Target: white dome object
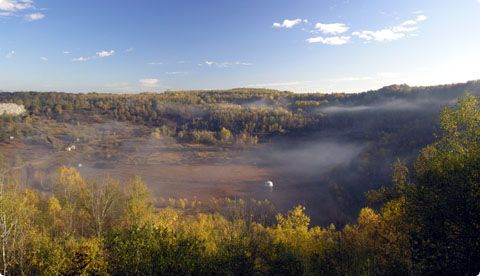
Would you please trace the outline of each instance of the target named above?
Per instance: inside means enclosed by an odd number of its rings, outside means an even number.
[[[267,187],[273,187],[274,185],[272,181],[267,181],[263,184]]]

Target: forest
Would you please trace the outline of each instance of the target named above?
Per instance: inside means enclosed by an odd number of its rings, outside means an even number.
[[[341,225],[353,221],[361,207],[366,203],[365,192],[390,185],[391,165],[398,158],[407,164],[412,164],[421,149],[431,143],[440,129],[437,118],[444,106],[451,106],[464,94],[480,95],[480,81],[471,81],[466,83],[425,87],[412,87],[405,85],[394,85],[362,93],[336,93],[332,94],[312,93],[305,94],[265,89],[251,89],[247,88],[212,91],[168,91],[164,93],[121,94],[33,92],[0,93],[0,102],[23,105],[27,111],[23,116],[1,116],[0,121],[0,140],[9,145],[11,136],[33,145],[41,144],[50,149],[66,148],[74,137],[65,132],[55,136],[50,134],[52,127],[49,122],[74,126],[119,122],[145,126],[152,131],[152,137],[170,137],[183,145],[200,144],[218,149],[247,148],[258,144],[272,146],[264,151],[278,153],[275,162],[286,163],[282,159],[292,159],[291,153],[283,154],[282,150],[297,144],[298,156],[293,156],[303,166],[289,166],[277,173],[278,177],[292,176],[291,168],[305,167],[304,173],[293,175],[298,180],[307,176],[305,181],[327,183],[329,192],[339,209],[338,214],[322,217],[315,215],[326,206],[315,206],[315,196],[322,195],[325,191],[311,191],[312,197],[305,202],[298,202],[308,205],[314,222],[325,225],[333,221]],[[313,153],[327,156],[332,143],[337,150],[333,155],[346,155],[341,149],[347,147],[360,148],[358,155],[351,161],[332,168],[318,176],[315,167],[326,166]],[[281,209],[285,211],[297,202],[288,202]],[[313,144],[313,149],[303,148],[303,144]],[[103,141],[101,147],[113,141]]]
[[[238,146],[268,143],[277,139],[300,139],[313,133],[328,133],[335,137],[368,142],[360,162],[328,172],[328,178],[337,183],[330,189],[351,216],[347,220],[320,225],[313,223],[305,205],[292,206],[288,212],[277,212],[268,201],[249,199],[213,199],[209,201],[186,199],[172,199],[159,203],[141,178],[121,179],[105,176],[102,180],[83,177],[77,168],[63,166],[57,169],[55,179],[43,184],[47,189],[37,189],[22,184],[11,161],[2,157],[0,164],[0,234],[2,242],[1,274],[6,275],[338,275],[476,275],[480,270],[480,139],[480,102],[476,96],[480,90],[480,82],[446,86],[415,88],[404,86],[394,86],[358,94],[297,94],[281,91],[238,89],[227,91],[192,91],[131,95],[44,93],[0,93],[0,101],[24,105],[28,113],[21,116],[2,115],[0,137],[6,145],[11,138],[28,139],[31,130],[28,126],[41,118],[73,124],[80,121],[94,122],[105,117],[118,121],[129,121],[153,128],[153,135],[168,136],[185,143]],[[358,175],[362,183],[351,183],[352,177],[340,178],[348,169]],[[388,169],[379,166],[386,162]]]

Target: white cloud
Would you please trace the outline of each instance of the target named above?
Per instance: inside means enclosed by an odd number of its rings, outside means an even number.
[[[91,57],[82,57],[84,56],[72,59],[72,61],[77,62],[83,62],[87,61],[91,59]]]
[[[17,14],[21,11],[34,10],[38,10],[34,4],[34,0],[0,0],[0,16],[18,16]],[[36,21],[45,18],[45,14],[38,12],[28,14],[24,15],[25,20],[30,21]]]
[[[188,72],[184,72],[175,71],[171,72],[166,72],[165,74],[169,75],[184,76],[188,75]]]
[[[159,82],[159,80],[158,79],[150,78],[148,79],[143,79],[139,80],[140,84],[144,87],[148,87],[153,88],[158,86]]]
[[[232,64],[236,65],[251,66],[252,64],[253,63],[241,62],[237,62],[239,61],[235,62]]]
[[[419,15],[413,20],[409,20],[405,21],[399,25],[374,31],[366,30],[353,32],[352,35],[364,40],[369,41],[377,41],[381,42],[392,41],[400,39],[405,37],[409,33],[416,31],[418,28],[418,24],[428,19],[425,15]]]
[[[39,58],[43,61],[48,61],[48,58],[46,57],[41,57]]]
[[[350,40],[350,36],[343,36],[325,37],[327,38],[322,37],[318,36],[320,37],[316,37],[308,38],[306,41],[309,43],[320,43],[330,45],[342,45],[348,43]]]
[[[166,63],[160,62],[149,62],[148,65],[162,65]]]
[[[424,21],[428,19],[427,16],[423,15],[418,15],[416,19],[416,21],[420,22]],[[479,1],[480,3],[480,0],[478,0]]]
[[[276,28],[293,28],[293,27],[302,23],[302,19],[296,19],[292,20],[286,19],[281,23],[273,23],[273,27]]]
[[[9,59],[13,58],[16,54],[17,53],[13,50],[12,50],[6,54],[5,58]]]
[[[400,39],[406,36],[404,35],[406,34],[396,32],[392,29],[381,29],[383,30],[373,31],[369,31],[353,32],[352,35],[356,36],[362,39],[369,41],[373,40],[382,42],[383,41],[391,41]]]
[[[33,14],[29,14],[25,15],[25,19],[28,21],[33,22],[31,21],[36,21],[41,20],[45,18],[45,14],[41,13],[31,13]],[[3,0],[0,0],[1,1]]]
[[[104,51],[100,51],[96,53],[96,56],[100,58],[109,57],[115,54],[115,51],[113,50],[108,51],[106,50],[102,50]]]
[[[315,26],[316,29],[325,34],[332,34],[332,35],[344,33],[348,31],[350,29],[349,28],[346,24],[340,23],[335,23],[327,24],[317,23]]]
[[[67,55],[72,53],[69,51],[63,51],[62,53]]]
[[[133,52],[134,48],[132,47],[131,47],[127,49],[123,52],[128,53]]]
[[[93,56],[89,56],[89,57],[82,56],[77,58],[73,58],[72,61],[77,62],[83,62],[88,61],[94,59],[109,57],[114,55],[116,51],[112,50],[109,51],[105,50],[101,50],[103,51],[95,52],[97,53]],[[66,51],[62,52],[65,54],[70,54],[70,52]]]
[[[237,66],[251,66],[252,64],[252,63],[236,61],[237,62],[223,62],[209,61],[205,61],[205,64],[210,67],[225,68],[227,68]],[[200,63],[199,66],[201,66]]]
[[[0,0],[0,11],[10,12],[14,12],[22,10],[34,8],[32,0]]]

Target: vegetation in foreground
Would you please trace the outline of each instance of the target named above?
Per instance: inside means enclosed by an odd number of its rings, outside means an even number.
[[[480,271],[480,132],[480,105],[476,96],[463,97],[456,108],[445,109],[441,116],[442,136],[433,144],[423,149],[416,162],[412,173],[399,161],[393,167],[393,186],[370,192],[368,196],[373,207],[362,209],[356,222],[343,228],[311,226],[303,207],[299,206],[284,215],[278,215],[274,224],[257,218],[254,211],[248,215],[228,217],[219,213],[198,212],[192,213],[180,208],[155,208],[148,190],[140,179],[133,179],[123,190],[116,180],[110,179],[99,182],[85,180],[73,168],[61,168],[51,194],[43,194],[19,187],[5,163],[0,168],[0,234],[2,245],[2,258],[0,262],[3,274],[79,275],[92,274],[138,274],[142,275],[173,274],[189,275],[197,274],[244,275],[259,274],[360,275],[391,274],[395,275],[416,274],[474,275]],[[239,203],[236,208],[243,209]]]

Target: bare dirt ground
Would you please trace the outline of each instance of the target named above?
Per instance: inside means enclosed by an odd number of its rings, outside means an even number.
[[[32,134],[0,145],[1,153],[14,163],[22,182],[28,186],[48,192],[54,182],[57,169],[62,166],[75,167],[87,179],[98,180],[110,176],[123,181],[139,176],[145,180],[156,198],[181,198],[205,200],[217,197],[268,199],[283,212],[298,204],[306,205],[315,223],[325,223],[342,216],[330,196],[327,187],[318,184],[318,179],[312,176],[307,176],[302,172],[292,172],[285,169],[289,167],[296,167],[297,163],[279,162],[270,158],[270,149],[262,145],[249,148],[239,148],[224,146],[184,145],[169,137],[153,138],[150,134],[152,129],[127,123],[112,122],[81,124],[67,124],[48,121],[34,122]],[[273,190],[264,186],[266,180],[272,180],[275,184]]]

